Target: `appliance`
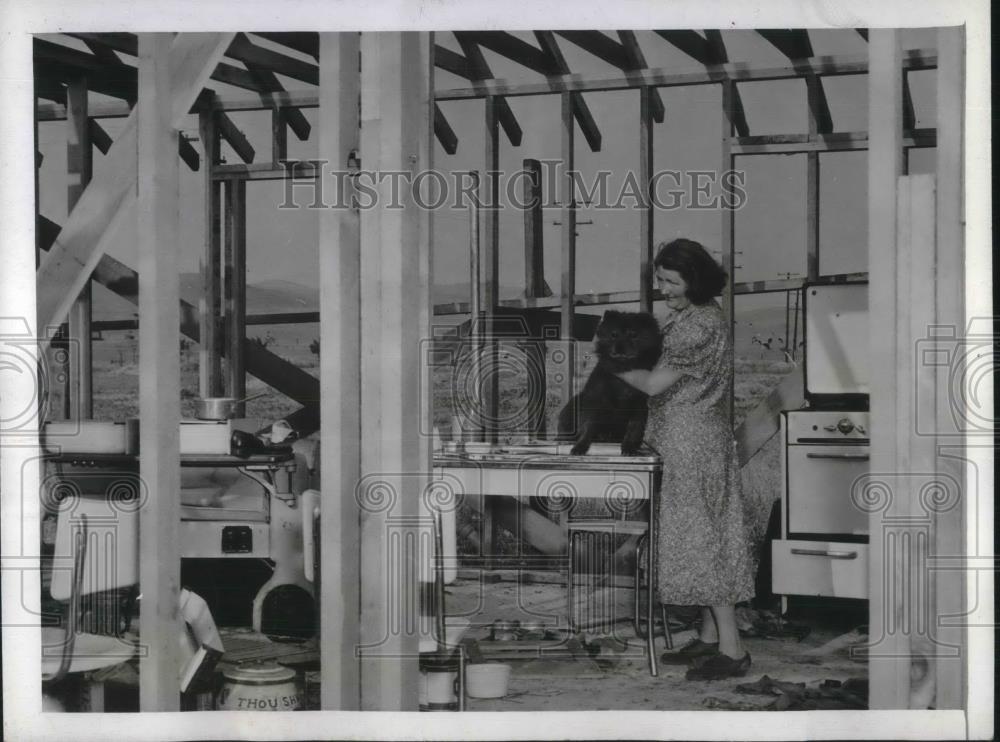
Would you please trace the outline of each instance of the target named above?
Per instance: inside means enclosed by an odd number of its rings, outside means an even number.
[[[785,411],[781,414],[782,466],[782,509],[781,538],[772,543],[772,583],[775,594],[868,599],[868,512],[854,485],[869,473],[870,441],[867,282],[845,283],[816,283],[804,285],[805,339],[804,365],[806,409]]]

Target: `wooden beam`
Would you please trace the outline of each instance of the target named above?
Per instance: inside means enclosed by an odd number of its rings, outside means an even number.
[[[903,102],[902,106],[903,126],[904,130],[910,130],[916,127],[916,120],[913,102],[907,75],[904,75],[903,82]]]
[[[966,289],[965,285],[964,180],[965,52],[965,28],[953,27],[937,30],[939,58],[936,98],[937,108],[936,199],[935,298],[937,313],[934,324],[960,329],[964,324]],[[977,654],[971,646],[963,618],[939,622],[934,633],[942,646],[960,647],[958,656],[947,656],[941,651],[936,663],[935,709],[970,709],[976,706],[969,701],[968,670]],[[936,470],[957,482],[963,493],[970,492],[965,472],[964,449],[953,445],[950,452],[942,445],[960,438],[952,408],[953,398],[945,391],[949,385],[949,373],[969,371],[958,364],[950,368],[934,367],[936,394],[935,428],[939,432]],[[973,551],[965,536],[968,519],[967,501],[949,509],[942,509],[935,513],[933,553],[937,555],[980,555],[978,549]],[[966,617],[971,607],[964,581],[944,571],[932,572],[935,595],[933,616]],[[968,569],[967,559],[958,559],[955,568]]]
[[[557,74],[561,71],[554,66],[552,57],[543,50],[529,44],[507,32],[495,31],[483,32],[462,32],[462,35],[474,43],[478,44],[543,75]]]
[[[89,118],[88,123],[88,135],[91,142],[104,156],[109,152],[113,142],[111,138],[95,118]]]
[[[527,175],[523,182],[522,200],[524,215],[525,297],[544,297],[552,294],[545,283],[544,269],[543,195],[541,179],[541,163],[535,159],[524,159],[523,170]]]
[[[143,217],[143,228],[138,230],[140,285],[139,297],[140,419],[140,475],[150,493],[139,513],[141,618],[146,656],[140,658],[140,711],[178,711],[180,698],[178,683],[180,660],[177,638],[182,627],[178,614],[180,591],[180,506],[179,423],[180,372],[177,360],[179,313],[178,189],[177,134],[172,115],[171,33],[140,35],[137,169],[138,213]]]
[[[639,273],[639,311],[652,312],[654,241],[654,214],[649,186],[654,166],[654,151],[652,89],[648,88],[640,88],[639,123],[639,183],[643,189],[644,199],[639,209],[639,244],[640,248]]]
[[[247,62],[248,71],[252,78],[259,83],[262,90],[268,93],[277,93],[284,92],[284,88],[274,73],[269,70]],[[302,112],[295,108],[284,108],[283,114],[290,128],[300,141],[307,141],[312,127]]]
[[[868,72],[868,55],[845,55],[828,57],[821,56],[777,65],[749,65],[742,63],[729,63],[714,65],[702,71],[677,72],[670,68],[655,68],[633,71],[608,78],[586,78],[576,75],[551,76],[538,83],[516,83],[501,79],[488,79],[477,81],[473,87],[438,90],[435,96],[437,101],[481,98],[487,95],[517,96],[544,95],[565,92],[591,92],[628,89],[644,86],[666,87],[710,84],[729,78],[737,82],[788,79],[797,79],[808,73],[826,76],[863,74]],[[937,63],[937,52],[932,49],[912,49],[907,51],[902,62],[904,70],[933,69]]]
[[[741,136],[749,136],[749,128],[738,87],[734,85],[731,94],[731,121],[736,132]],[[723,65],[728,64],[728,55],[720,30],[710,29],[705,31],[705,35],[711,55],[710,59],[712,65]]]
[[[203,173],[204,195],[204,238],[201,263],[202,290],[198,308],[200,331],[199,354],[199,392],[203,398],[224,396],[224,386],[222,378],[222,336],[220,321],[222,316],[221,255],[221,206],[220,185],[213,180],[213,170],[219,159],[219,136],[216,126],[216,113],[204,110],[199,116],[199,134],[204,150],[205,167]]]
[[[93,417],[93,355],[91,325],[92,317],[92,300],[91,283],[88,279],[71,309],[69,316],[69,339],[76,343],[78,356],[75,363],[68,363],[67,390],[64,400],[68,405],[67,418],[73,420],[87,420]],[[88,92],[86,81],[82,79],[69,84],[67,88],[67,162],[68,176],[67,207],[72,211],[93,175],[93,148],[89,137]]]
[[[255,150],[245,135],[224,112],[217,112],[215,122],[216,128],[219,134],[232,148],[244,163],[253,163],[255,156]]]
[[[429,390],[419,338],[430,338],[430,236],[427,212],[415,207],[406,180],[399,196],[404,209],[389,209],[391,183],[381,182],[377,208],[361,211],[360,289],[361,425],[361,484],[355,488],[361,518],[360,641],[362,710],[414,710],[417,706],[418,666],[417,601],[418,557],[392,545],[415,542],[420,494],[429,481],[431,467],[430,436],[412,433],[427,429],[422,398]],[[362,67],[361,148],[365,167],[377,171],[418,171],[432,168],[432,36],[426,33],[361,33]],[[383,501],[367,487],[367,482],[393,494]]]
[[[734,357],[735,351],[734,335],[735,295],[733,289],[733,282],[735,278],[735,221],[733,209],[723,202],[719,210],[721,225],[721,240],[722,266],[728,277],[721,298],[721,305],[729,334],[730,356]],[[721,117],[722,139],[720,157],[720,166],[724,172],[733,170],[736,163],[731,153],[730,138],[733,134],[736,84],[731,80],[724,80],[722,84]],[[734,366],[730,363],[728,385],[728,420],[732,429],[735,413],[734,390]]]
[[[693,30],[656,30],[655,33],[675,47],[703,65],[716,64],[714,53],[710,42],[704,37]]]
[[[50,83],[57,82],[67,83],[75,80],[82,76],[87,79],[91,91],[118,98],[131,104],[135,102],[137,93],[135,69],[124,65],[119,69],[105,72],[89,70],[68,64],[43,60],[34,63],[34,75]]]
[[[242,399],[246,391],[246,378],[243,351],[245,337],[246,289],[246,180],[235,180],[225,182],[223,191],[225,222],[225,237],[223,245],[223,256],[225,267],[223,282],[223,299],[225,310],[225,341],[228,349],[225,381],[226,396]],[[241,413],[235,417],[244,417]]]
[[[633,31],[617,31],[628,61],[628,65],[624,70],[628,71],[647,68],[647,63]],[[663,104],[658,92],[655,88],[650,88],[649,102],[654,122],[663,123],[665,113]]]
[[[448,121],[440,107],[435,102],[434,109],[434,132],[435,136],[447,154],[452,155],[456,154],[458,143],[458,138]]]
[[[601,132],[592,114],[583,97],[580,93],[572,93],[571,98],[574,116],[592,152],[601,151],[602,141]],[[536,31],[535,34],[541,47],[550,56],[557,71],[561,74],[570,74],[570,69],[564,58],[553,33],[549,31]]]
[[[317,66],[259,46],[250,41],[245,33],[238,33],[226,52],[226,56],[244,62],[249,68],[251,65],[313,85],[319,85],[319,67]]]
[[[361,369],[360,218],[357,210],[325,209],[319,213],[320,337],[321,418],[323,431],[321,470],[326,472],[326,487],[334,491],[353,492],[361,480]],[[321,706],[322,710],[357,710],[361,708],[360,667],[354,653],[360,634],[360,556],[358,503],[353,497],[325,498],[320,524],[322,589],[320,593],[320,628]],[[359,107],[340,105],[343,100],[357,100],[361,90],[357,63],[361,38],[355,33],[323,33],[319,35],[321,73],[318,157],[345,168],[349,153],[359,148]],[[322,349],[349,348],[355,352],[322,353]],[[350,191],[339,200],[350,203]],[[348,178],[343,184],[350,190],[353,184]]]
[[[498,118],[500,100],[488,97],[485,102],[485,124],[484,141],[485,183],[483,251],[482,255],[483,273],[483,292],[482,315],[488,323],[492,323],[499,297],[500,283],[500,267],[499,210],[502,197],[502,188],[500,174],[500,146]],[[484,427],[484,440],[496,443],[498,439],[499,392],[498,344],[495,339],[485,344],[481,367],[482,373],[477,382],[477,387],[482,390],[481,409],[486,417],[477,424]]]
[[[806,30],[796,29],[792,30],[758,30],[758,33],[791,60],[810,58],[814,56],[813,49]],[[833,131],[833,122],[828,103],[822,85],[822,80],[812,75],[817,80],[815,89],[810,88],[809,97],[809,105],[818,127],[819,133],[828,133]]]
[[[434,50],[435,60],[435,66],[441,69],[468,80],[473,80],[477,79],[467,59],[462,55],[440,45],[436,45]]]
[[[821,206],[820,193],[820,152],[814,151],[806,155],[807,162],[806,213],[806,250],[807,280],[816,280],[820,274],[820,210]],[[813,75],[806,76],[808,111],[808,131],[810,136],[815,136],[821,132],[820,110],[817,101],[822,92],[819,78]]]
[[[305,54],[309,55],[318,60],[319,58],[319,40],[318,33],[314,32],[260,32],[255,35],[265,38],[273,42],[283,45]]]
[[[65,318],[73,298],[77,295],[98,262],[104,249],[103,236],[115,222],[134,212],[136,175],[136,113],[133,111],[108,154],[105,166],[90,183],[60,234],[57,241],[40,266],[38,274],[38,319],[40,328],[60,324]],[[175,38],[171,52],[171,76],[174,94],[171,122],[176,128],[180,125],[230,38],[230,34],[180,34]],[[49,341],[44,336],[40,342],[44,345]]]
[[[483,55],[476,42],[461,32],[455,32],[455,37],[462,49],[471,70],[475,77],[474,81],[478,82],[492,78],[492,73]],[[499,98],[496,104],[499,121],[512,145],[519,146],[523,135],[521,128],[505,99]]]
[[[567,403],[572,397],[575,386],[575,361],[576,353],[573,330],[576,266],[576,206],[574,198],[574,184],[572,173],[575,167],[575,157],[572,101],[569,92],[561,95],[561,151],[564,170],[561,217],[562,224],[561,241],[561,285],[560,304],[561,312],[560,335],[566,346],[565,364],[560,366],[563,373],[562,400]]]
[[[197,172],[200,167],[200,157],[197,151],[191,144],[191,141],[185,136],[181,134],[178,139],[178,153],[180,157],[191,170]]]
[[[556,33],[593,55],[611,65],[620,69],[628,68],[628,61],[626,53],[621,44],[599,31],[567,31],[563,30]]]
[[[902,83],[903,67],[897,30],[871,29],[869,37],[869,128],[868,182],[869,208],[868,245],[870,284],[879,288],[869,294],[870,338],[870,367],[879,371],[872,374],[870,387],[871,429],[871,472],[898,472],[896,431],[898,427],[897,386],[898,351],[896,342],[897,270],[897,180],[902,171]],[[873,709],[898,709],[907,707],[909,700],[909,641],[903,633],[893,630],[895,618],[892,602],[892,585],[898,584],[902,565],[893,563],[886,553],[890,546],[885,533],[885,513],[876,511],[869,518],[869,636],[877,642],[878,656],[869,656],[869,707]]]

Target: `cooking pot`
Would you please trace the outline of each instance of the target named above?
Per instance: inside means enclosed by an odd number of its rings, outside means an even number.
[[[196,400],[196,418],[203,420],[226,420],[235,417],[239,405],[248,401],[264,396],[268,392],[262,392],[240,399],[229,397],[223,397],[205,398]]]

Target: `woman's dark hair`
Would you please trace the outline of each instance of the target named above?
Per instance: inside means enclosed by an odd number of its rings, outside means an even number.
[[[669,242],[660,243],[654,263],[654,267],[677,272],[687,284],[687,297],[693,304],[700,305],[706,304],[721,293],[727,282],[728,275],[702,245],[689,239],[680,238]]]

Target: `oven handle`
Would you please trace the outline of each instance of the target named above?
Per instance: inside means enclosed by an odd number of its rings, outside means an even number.
[[[871,458],[869,454],[854,454],[850,453],[836,454],[812,453],[807,453],[806,457],[810,459],[827,459],[853,461],[867,461]]]
[[[815,549],[808,549],[792,548],[791,553],[797,555],[822,556],[834,559],[852,560],[858,557],[858,551],[839,551]]]

